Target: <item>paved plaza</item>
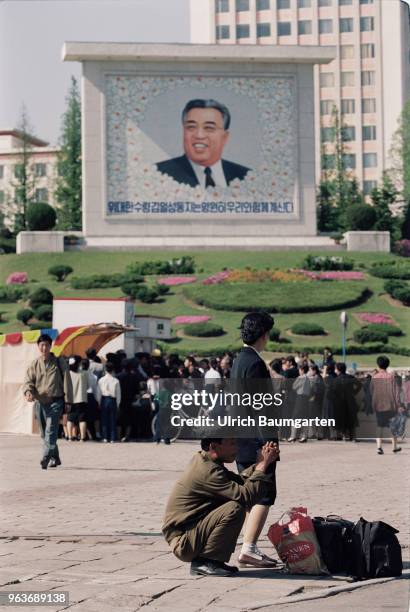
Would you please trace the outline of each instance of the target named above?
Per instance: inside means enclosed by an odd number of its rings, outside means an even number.
[[[70,603],[59,607],[30,607],[31,610],[63,610],[89,612],[149,610],[192,612],[208,611],[283,610],[306,612],[321,610],[393,610],[403,612],[408,609],[409,561],[409,473],[410,443],[404,443],[402,453],[393,454],[387,444],[383,456],[376,455],[375,443],[321,442],[312,441],[305,445],[284,443],[281,447],[281,462],[277,470],[278,497],[269,517],[269,525],[291,506],[306,505],[311,515],[339,514],[351,521],[363,516],[368,520],[382,519],[399,529],[406,569],[404,578],[353,583],[344,577],[314,577],[292,576],[273,570],[241,570],[239,577],[225,578],[191,577],[188,566],[172,556],[161,534],[161,522],[167,497],[172,486],[199,445],[195,442],[178,442],[168,447],[151,443],[103,444],[60,441],[60,452],[63,465],[56,469],[41,470],[39,464],[41,445],[37,436],[1,435],[1,519],[0,582],[2,591],[69,591]],[[272,547],[264,534],[260,547],[272,555]]]

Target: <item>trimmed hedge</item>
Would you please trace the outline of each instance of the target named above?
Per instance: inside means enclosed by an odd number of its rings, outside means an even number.
[[[306,270],[317,271],[346,271],[353,270],[354,264],[353,260],[342,257],[334,256],[331,257],[327,256],[318,256],[308,255],[303,261],[302,268]]]
[[[294,324],[291,328],[291,332],[294,334],[303,335],[325,335],[326,333],[323,327],[315,323],[303,322]]]
[[[118,287],[125,282],[125,275],[117,273],[112,274],[103,274],[84,277],[73,277],[71,280],[71,287],[74,289],[86,289],[105,288]],[[139,277],[140,281],[135,278],[133,280],[134,283],[143,282],[143,277]]]
[[[30,330],[35,330],[48,329],[52,328],[52,326],[51,322],[47,321],[38,321],[37,323],[29,324]]]
[[[355,281],[346,281],[342,283],[337,281],[331,281],[324,283],[312,281],[304,281],[292,283],[286,283],[278,281],[274,283],[239,283],[219,285],[193,285],[184,287],[182,291],[185,296],[200,305],[218,310],[239,311],[264,311],[276,313],[315,312],[334,310],[359,304],[369,297],[371,293],[368,288]]]
[[[402,330],[396,326],[384,323],[375,323],[366,325],[364,329],[372,331],[385,333],[389,336],[400,336],[404,335]]]
[[[372,331],[367,328],[363,328],[354,331],[353,337],[355,341],[361,344],[372,342],[380,342],[384,344],[388,342],[388,337],[387,333],[385,333],[378,331]]]
[[[18,286],[0,286],[0,303],[10,303],[17,302],[27,296],[30,290],[26,287]]]
[[[38,307],[45,304],[53,304],[53,295],[51,291],[44,287],[40,287],[32,293],[29,297],[30,306],[35,310]]]
[[[154,261],[136,262],[127,266],[126,271],[127,273],[145,276],[150,275],[175,274],[186,274],[195,272],[195,261],[193,257],[189,256],[184,256],[180,258],[174,258],[168,261],[160,260]]]
[[[410,279],[410,263],[404,262],[398,262],[394,263],[386,262],[384,263],[373,264],[370,268],[369,271],[371,275],[382,278],[399,279],[406,280]]]
[[[16,253],[16,239],[14,238],[9,238],[1,237],[0,240],[0,254],[5,254]]]
[[[45,321],[50,322],[52,321],[53,313],[53,309],[52,305],[48,304],[44,304],[39,306],[35,309],[35,314],[36,318],[40,321]]]
[[[375,208],[367,204],[356,204],[348,207],[346,215],[349,230],[358,231],[365,231],[372,230],[377,219],[377,214]]]
[[[395,280],[388,280],[384,285],[384,290],[394,298],[402,302],[406,305],[410,305],[410,284],[403,281]]]
[[[55,277],[58,282],[63,282],[66,278],[67,276],[73,272],[73,268],[71,266],[65,265],[57,265],[49,268],[47,273],[54,277]]]
[[[25,309],[18,310],[16,314],[16,319],[20,321],[24,324],[27,325],[28,321],[34,316],[34,312],[30,309],[29,308],[25,308]]]
[[[57,217],[55,209],[47,203],[38,202],[36,203],[30,203],[27,208],[26,215],[27,226],[30,231],[47,231],[52,230],[55,226]]]
[[[277,328],[273,327],[270,331],[269,333],[269,337],[271,341],[276,342],[274,341],[279,341],[281,330]]]
[[[185,334],[190,336],[201,337],[215,337],[223,335],[225,332],[222,326],[208,322],[204,322],[200,323],[194,323],[185,325],[183,329]]]

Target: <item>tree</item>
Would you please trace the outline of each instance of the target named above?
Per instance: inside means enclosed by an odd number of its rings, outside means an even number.
[[[380,186],[373,189],[371,193],[371,199],[376,215],[376,221],[372,229],[379,231],[390,231],[393,241],[400,237],[398,217],[393,217],[391,210],[391,206],[397,199],[398,192],[387,172],[384,172],[382,178],[382,182]]]
[[[62,118],[62,132],[60,138],[60,151],[58,159],[58,170],[59,176],[55,193],[56,200],[59,204],[58,213],[58,227],[62,230],[81,230],[82,224],[82,179],[81,156],[81,106],[80,95],[77,81],[73,76],[66,100],[67,108]]]
[[[28,205],[34,200],[35,184],[35,176],[31,169],[32,161],[32,144],[31,135],[33,132],[29,119],[27,110],[24,103],[21,109],[19,121],[17,127],[21,142],[21,146],[17,158],[17,163],[14,170],[15,180],[11,183],[14,191],[10,199],[12,217],[13,215],[14,231],[17,233],[27,228],[26,214]]]
[[[390,175],[398,192],[401,196],[402,200],[404,204],[402,226],[401,225],[402,238],[406,239],[410,239],[410,98],[404,106],[398,121],[398,127],[392,139],[392,145],[389,153],[391,164]]]

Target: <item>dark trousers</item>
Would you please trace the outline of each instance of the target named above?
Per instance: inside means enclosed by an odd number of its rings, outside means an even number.
[[[59,452],[57,442],[59,426],[59,422],[64,409],[64,400],[60,399],[48,405],[36,401],[35,406],[35,417],[39,425],[40,433],[43,440],[43,458],[59,458]]]
[[[101,423],[102,435],[103,439],[115,441],[117,436],[117,406],[116,399],[112,397],[107,396],[103,396],[101,402]]]
[[[236,502],[229,501],[214,510],[208,514],[192,528],[182,535],[175,538],[170,542],[171,547],[175,556],[182,561],[189,562],[198,557],[227,562],[235,549],[236,543],[243,525],[246,513],[245,508]]]

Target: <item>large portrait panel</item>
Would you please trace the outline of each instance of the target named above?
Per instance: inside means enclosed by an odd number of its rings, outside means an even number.
[[[298,211],[298,184],[296,104],[295,79],[292,75],[258,77],[190,76],[147,76],[123,73],[105,75],[106,141],[106,216],[110,218],[126,217],[133,218],[167,216],[212,218],[235,217],[251,214],[258,217],[280,216],[294,218]]]

